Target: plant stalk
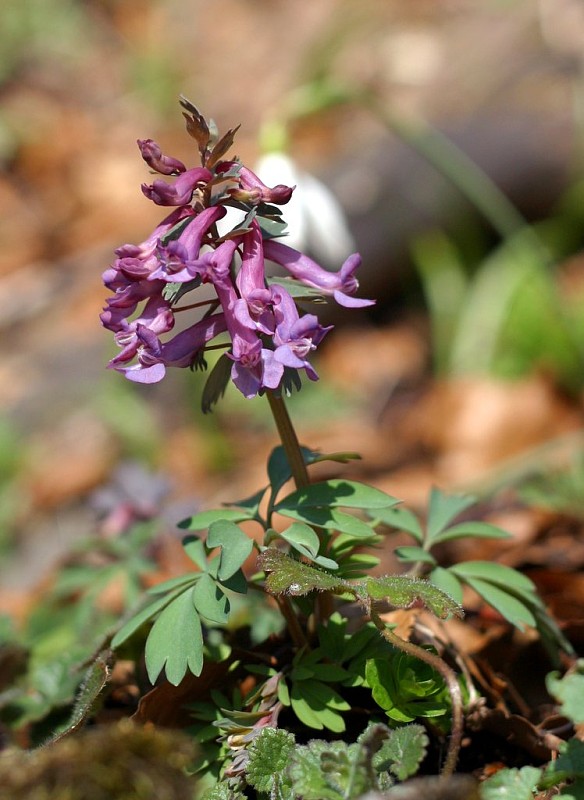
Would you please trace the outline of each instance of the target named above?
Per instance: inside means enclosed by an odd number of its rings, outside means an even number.
[[[268,391],[267,396],[274,419],[292,474],[297,489],[308,486],[310,481],[298,439],[282,396],[276,396],[273,391]]]
[[[310,482],[301,448],[286,406],[281,395],[276,395],[273,391],[268,391],[267,396],[274,419],[291,471],[293,479],[297,489],[308,486]],[[318,618],[322,621],[329,618],[333,610],[333,599],[331,593],[325,592],[317,596],[315,606]],[[288,623],[289,619],[284,610],[284,601],[291,612],[291,607],[288,599],[282,598],[280,602],[282,611]]]
[[[451,698],[452,706],[452,728],[446,756],[440,773],[443,778],[454,774],[461,746],[464,727],[463,702],[460,687],[455,673],[439,656],[411,642],[405,640],[395,634],[372,608],[368,608],[370,617],[382,636],[391,644],[406,654],[411,655],[426,663],[441,675],[445,682]]]

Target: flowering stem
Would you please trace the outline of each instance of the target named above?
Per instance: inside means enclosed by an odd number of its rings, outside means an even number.
[[[369,615],[379,632],[389,643],[403,652],[424,662],[438,672],[444,680],[450,695],[452,704],[452,728],[446,756],[441,772],[441,777],[448,777],[454,773],[459,755],[464,727],[463,704],[461,690],[455,673],[438,655],[398,636],[389,628],[372,608],[368,608]]]
[[[306,467],[300,446],[286,406],[282,397],[276,395],[273,391],[268,391],[267,395],[270,406],[278,431],[292,474],[296,487],[299,488],[309,485],[309,479]]]
[[[269,403],[292,474],[297,489],[308,486],[310,482],[301,448],[285,404],[281,395],[277,396],[274,392],[268,391],[267,394]],[[333,611],[333,599],[331,593],[323,592],[316,597],[316,620],[328,620]],[[319,539],[322,545],[322,540],[319,534]],[[316,530],[317,536],[320,531]]]

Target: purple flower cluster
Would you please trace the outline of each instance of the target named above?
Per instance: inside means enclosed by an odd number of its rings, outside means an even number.
[[[116,261],[103,275],[104,285],[113,292],[101,316],[102,324],[113,333],[120,351],[108,364],[134,382],[155,383],[164,377],[167,366],[190,367],[200,361],[206,346],[221,334],[231,362],[231,380],[248,399],[267,389],[279,389],[286,369],[303,370],[311,381],[318,377],[307,358],[328,332],[313,314],[300,315],[293,297],[283,285],[266,280],[266,259],[282,266],[293,280],[321,294],[333,296],[337,303],[347,307],[364,307],[374,302],[353,297],[359,285],[354,274],[361,260],[358,254],[351,255],[337,273],[328,272],[305,255],[269,237],[262,228],[262,217],[277,218],[280,210],[274,207],[288,202],[294,189],[281,185],[270,188],[240,162],[219,160],[217,152],[223,140],[210,151],[206,141],[199,142],[203,166],[189,169],[177,159],[164,155],[154,140],[137,141],[144,161],[155,171],[171,180],[156,179],[141,189],[155,204],[174,208],[145,241],[138,245],[125,244],[116,251]],[[175,300],[203,284],[211,284],[215,295],[203,317],[166,340],[161,339],[174,328],[176,315],[181,309]],[[246,224],[221,237],[216,225],[226,214],[226,205],[246,210]]]

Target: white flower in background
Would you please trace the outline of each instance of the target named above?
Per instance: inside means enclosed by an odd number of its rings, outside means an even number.
[[[270,152],[260,158],[254,169],[255,173],[269,186],[280,184],[296,187],[284,211],[284,217],[287,223],[286,245],[302,251],[309,251],[324,267],[336,269],[356,248],[348,227],[342,207],[327,187],[319,180],[312,175],[299,169],[293,160],[283,152]]]

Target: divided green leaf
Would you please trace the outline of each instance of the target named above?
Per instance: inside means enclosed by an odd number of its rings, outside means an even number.
[[[169,682],[174,685],[178,685],[189,669],[196,676],[200,675],[203,664],[203,640],[201,624],[193,603],[193,589],[189,588],[177,596],[165,607],[156,620],[147,639],[145,651],[146,666],[150,682],[154,683],[164,668]]]

